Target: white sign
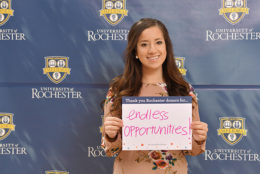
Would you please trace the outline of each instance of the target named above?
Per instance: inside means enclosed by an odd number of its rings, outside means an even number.
[[[192,98],[189,96],[170,96],[168,97],[122,97],[122,117],[123,121],[122,136],[123,140],[122,144],[123,150],[192,150],[192,132],[190,128],[190,125],[192,121]]]

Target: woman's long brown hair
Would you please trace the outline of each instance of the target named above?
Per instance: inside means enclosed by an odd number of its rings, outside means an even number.
[[[142,85],[142,65],[138,58],[136,60],[136,51],[138,39],[142,32],[146,29],[151,27],[158,26],[161,30],[163,34],[165,41],[167,54],[165,62],[163,64],[163,77],[167,86],[168,96],[185,96],[189,95],[190,88],[189,84],[185,81],[177,67],[175,62],[173,50],[172,43],[167,30],[164,24],[157,19],[147,18],[143,18],[134,24],[131,28],[128,35],[128,42],[127,47],[125,51],[125,66],[123,74],[113,79],[110,84],[110,89],[112,93],[113,103],[111,110],[111,114],[116,117],[121,118],[122,112],[122,96],[138,96]]]

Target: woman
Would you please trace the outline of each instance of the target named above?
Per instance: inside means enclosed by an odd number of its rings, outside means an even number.
[[[167,29],[161,22],[155,19],[148,18],[144,18],[135,23],[131,28],[128,37],[128,44],[125,53],[126,62],[123,75],[115,78],[111,84],[104,107],[104,118],[102,144],[108,156],[118,155],[115,160],[114,165],[114,174],[150,174],[171,173],[184,174],[188,172],[187,161],[184,155],[197,155],[205,151],[205,145],[208,129],[206,123],[201,122],[199,117],[197,100],[190,85],[184,80],[175,63],[172,45]],[[123,123],[121,119],[122,109],[122,96],[187,96],[192,95],[192,116],[193,120],[191,126],[193,135],[192,150],[186,151],[177,150],[173,151],[162,150],[158,151],[122,151],[122,129]]]

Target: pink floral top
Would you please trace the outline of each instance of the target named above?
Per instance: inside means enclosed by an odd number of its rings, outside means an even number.
[[[192,145],[192,150],[188,151],[178,150],[175,151],[171,150],[170,151],[164,150],[137,151],[122,151],[122,137],[119,131],[117,138],[111,139],[103,133],[102,140],[102,146],[106,152],[107,156],[116,156],[114,164],[114,174],[187,174],[188,172],[187,162],[185,156],[186,155],[198,155],[205,151],[205,142],[201,144],[193,140]],[[158,83],[156,84],[143,84],[141,88],[139,96],[168,96],[166,83]],[[106,102],[104,108],[104,115],[105,117],[110,115],[110,109],[112,105],[113,101],[111,97],[111,91],[109,91],[107,97]],[[193,120],[200,120],[199,115],[197,102],[192,102],[193,109],[192,114]],[[193,91],[189,94],[194,96]]]

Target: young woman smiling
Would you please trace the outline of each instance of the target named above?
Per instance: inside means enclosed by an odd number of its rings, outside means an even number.
[[[128,37],[128,43],[125,52],[125,66],[123,74],[113,79],[105,101],[104,110],[104,118],[102,144],[107,155],[112,156],[117,155],[114,164],[114,174],[153,174],[172,173],[183,174],[188,173],[187,161],[184,155],[198,155],[205,151],[205,144],[207,136],[208,127],[206,123],[200,121],[197,99],[192,88],[183,78],[176,65],[171,41],[167,30],[164,24],[158,20],[149,18],[145,18],[136,22],[131,28]],[[192,150],[186,151],[178,150],[138,151],[122,151],[122,129],[123,123],[121,119],[122,109],[122,96],[188,96],[192,96],[192,121],[191,125],[192,133]]]

